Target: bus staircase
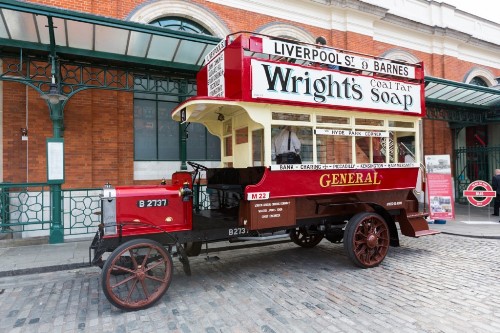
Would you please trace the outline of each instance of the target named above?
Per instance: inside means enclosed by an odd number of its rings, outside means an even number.
[[[427,220],[429,213],[425,211],[425,202],[424,204],[424,212],[419,212],[419,203],[416,194],[416,190],[409,192],[408,196],[405,202],[405,208],[406,214],[400,214],[396,218],[400,225],[401,233],[406,236],[411,237],[418,237],[436,234],[440,233],[440,231],[430,229]],[[398,156],[405,156],[403,161],[395,161],[393,162],[415,163],[415,156],[411,149],[407,147],[404,143],[400,142],[398,145]],[[389,149],[389,156],[393,158],[395,155],[395,146],[393,137],[391,134],[388,139]],[[420,170],[421,176],[425,179],[426,172],[424,165],[420,164]],[[381,149],[383,153],[387,152],[386,147],[385,140],[382,140]]]

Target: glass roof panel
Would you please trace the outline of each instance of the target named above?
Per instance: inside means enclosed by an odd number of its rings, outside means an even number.
[[[466,103],[473,104],[473,101],[479,99],[480,99],[483,94],[479,92],[474,92],[474,93],[468,96],[461,99],[461,102]]]
[[[33,14],[15,11],[4,9],[3,12],[7,27],[10,33],[11,38],[23,41],[35,42],[39,42],[38,37],[37,30],[35,26],[34,16]]]
[[[96,25],[95,28],[95,50],[97,51],[124,54],[126,50],[129,32],[128,30]]]
[[[0,38],[9,38],[9,36],[7,32],[7,29],[5,25],[3,20],[0,20]],[[0,12],[1,14],[1,10]]]
[[[439,89],[437,90],[433,93],[427,96],[430,98],[440,98],[440,97],[449,93],[455,89],[455,87],[453,87],[441,85],[438,84]]]
[[[478,104],[483,101],[488,97],[492,95],[486,93],[478,92],[475,97],[465,102],[467,103],[471,103],[473,104],[478,103]]]
[[[454,88],[454,89],[447,93],[447,94],[440,96],[440,98],[450,100],[448,99],[458,95],[462,93],[467,90],[461,88]]]
[[[180,40],[175,38],[159,36],[154,35],[152,39],[147,57],[153,59],[168,61],[172,61],[172,59],[177,49]]]
[[[466,90],[463,91],[463,92],[455,96],[449,98],[448,100],[451,101],[457,101],[474,93],[474,91]]]
[[[201,54],[203,50],[203,44],[196,42],[183,40],[180,44],[177,52],[173,61],[184,63],[197,63],[200,58]]]
[[[57,18],[53,18],[54,31],[55,39],[56,44],[62,46],[68,46],[67,43],[67,35],[66,24],[66,20],[61,19]]]
[[[93,50],[93,24],[68,20],[67,20],[68,46],[70,47],[84,49],[89,50]]]
[[[47,16],[37,15],[35,17],[36,24],[39,34],[40,38],[40,42],[46,44],[50,44],[49,29],[47,29],[48,24],[48,20]]]
[[[425,90],[425,95],[428,96],[440,90],[442,88],[439,85],[431,82],[431,83],[428,84]]]
[[[201,55],[201,57],[199,61],[198,60],[197,65],[202,66],[204,61],[205,56],[212,50],[214,46],[212,45],[205,44],[206,46],[206,47]]]
[[[126,50],[126,54],[131,56],[144,57],[145,57],[149,42],[151,38],[151,34],[149,34],[138,32],[132,31],[130,37],[128,48],[128,50]]]
[[[500,101],[500,96],[491,95],[482,100],[477,102],[478,104],[483,105],[488,105],[493,104],[497,101]]]

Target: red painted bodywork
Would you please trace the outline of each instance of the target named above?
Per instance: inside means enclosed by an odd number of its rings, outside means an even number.
[[[171,231],[192,230],[192,201],[183,201],[179,194],[180,186],[176,186],[154,185],[156,186],[122,186],[116,187],[116,210],[117,214],[116,218],[117,222],[124,224],[123,229],[123,236],[153,233],[164,231]],[[168,199],[168,206],[138,208],[138,200],[149,200]],[[116,235],[110,235],[110,237],[116,237]]]
[[[250,198],[252,193],[265,193],[270,195],[264,197],[269,199],[326,196],[372,192],[385,192],[393,190],[409,190],[415,188],[419,170],[417,166],[407,167],[393,166],[384,168],[371,165],[364,168],[335,168],[324,170],[272,170],[267,167],[259,182],[243,187],[243,200]],[[123,230],[123,236],[136,235],[158,232],[161,230],[170,232],[192,230],[192,200],[183,200],[178,191],[187,183],[189,188],[192,188],[191,172],[178,172],[173,174],[171,186],[148,186],[116,187],[117,222],[139,222],[131,227],[125,226]],[[298,106],[311,109],[322,108],[362,111],[387,114],[387,110],[334,105],[306,102],[276,100],[252,97],[252,73],[251,62],[253,58],[247,54],[262,53],[262,37],[256,36],[248,37],[241,35],[224,48],[224,68],[225,98],[208,97],[208,66],[203,67],[197,77],[198,96],[187,101],[204,100],[218,100],[222,102],[240,102],[265,103]],[[412,82],[420,89],[421,97],[420,114],[409,114],[419,118],[425,116],[423,64],[415,65],[416,79]],[[168,207],[137,208],[137,200],[168,198]],[[360,73],[347,73],[353,76],[368,76]],[[407,113],[391,111],[391,114],[409,115]],[[312,165],[311,168],[322,168],[326,165]],[[398,203],[398,207],[403,206],[404,196]],[[391,77],[391,81],[409,82]],[[261,61],[276,62],[276,61],[257,58]],[[172,112],[182,109],[183,103]],[[385,78],[377,76],[378,81]],[[300,168],[309,168],[306,164]],[[306,66],[287,64],[291,66]]]
[[[258,53],[262,52],[262,37],[254,36],[248,37],[240,35],[223,50],[224,54],[224,59],[225,97],[220,100],[232,100],[245,102],[283,104],[313,108],[323,108],[339,110],[350,110],[377,113],[388,113],[383,109],[378,109],[325,104],[294,101],[289,101],[285,103],[284,101],[262,98],[253,98],[251,86],[252,82],[251,71],[251,59],[257,59],[274,63],[283,63],[278,61],[268,60],[260,58],[253,58],[243,53],[245,49],[251,52]],[[419,88],[421,97],[420,114],[410,114],[413,116],[425,117],[425,100],[424,77],[424,70],[423,63],[415,64],[415,73]],[[207,97],[208,93],[207,83],[208,77],[208,66],[204,66],[197,75],[197,97]],[[389,81],[396,82],[409,83],[409,81],[391,77]],[[373,76],[354,73],[349,73],[349,75],[354,77],[358,76],[371,77]],[[391,111],[391,114],[398,114],[408,116],[408,113],[395,111]],[[287,64],[292,66],[311,68],[307,66]],[[387,80],[380,76],[376,76],[376,80]]]
[[[380,191],[402,189],[414,189],[416,185],[416,181],[418,173],[418,168],[394,168],[372,169],[349,169],[327,170],[274,171],[266,170],[262,179],[257,185],[250,185],[245,188],[245,199],[249,193],[256,192],[270,192],[270,198],[298,197],[327,195],[348,193]],[[368,177],[375,181],[371,183],[359,183],[359,179],[366,180]],[[347,183],[341,184],[344,177]]]

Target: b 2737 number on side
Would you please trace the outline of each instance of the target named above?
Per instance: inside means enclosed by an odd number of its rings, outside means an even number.
[[[238,228],[233,228],[229,229],[229,233],[228,231],[229,236],[233,236],[244,235],[248,233],[248,230],[246,228],[240,227]]]
[[[168,204],[168,200],[166,199],[147,199],[143,200],[138,200],[137,203],[137,207],[142,208],[161,207],[167,206]]]

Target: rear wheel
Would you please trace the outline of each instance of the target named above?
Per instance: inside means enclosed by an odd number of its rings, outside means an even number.
[[[357,214],[350,219],[346,226],[344,238],[344,247],[351,261],[356,265],[363,268],[368,268],[378,266],[383,260],[388,252],[390,240],[389,235],[389,230],[386,222],[381,216],[375,213],[370,213],[366,212]]]
[[[290,231],[290,239],[296,244],[302,247],[306,248],[310,248],[314,247],[321,242],[324,236],[322,233],[319,233],[315,230],[310,229],[306,227],[300,227]]]
[[[152,305],[162,297],[167,290],[171,282],[173,265],[171,256],[162,245],[154,241],[145,239],[136,239],[123,244],[113,251],[105,263],[101,275],[101,282],[104,294],[109,301],[118,308],[125,310],[137,310],[146,308]]]
[[[341,229],[343,228],[333,228],[333,229],[325,234],[325,238],[329,241],[333,243],[342,243],[342,241],[344,237],[344,230]]]
[[[202,242],[186,242],[188,243],[184,243],[184,248],[187,255],[191,257],[192,256],[198,256],[201,252],[202,246]]]

